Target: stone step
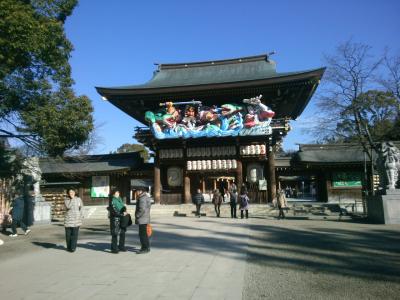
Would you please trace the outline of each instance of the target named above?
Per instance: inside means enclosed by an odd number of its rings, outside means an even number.
[[[300,216],[304,216],[308,215],[313,216],[340,216],[341,211],[344,211],[336,204],[307,204],[289,203],[286,209],[286,213]],[[167,205],[153,204],[151,211],[151,215],[170,216],[195,216],[195,205],[191,204],[173,205]],[[249,212],[251,215],[268,216],[275,216],[279,210],[271,204],[250,204],[249,208]],[[84,209],[84,216],[88,219],[108,219],[108,212],[105,206],[86,206]],[[215,215],[214,205],[208,203],[201,206],[201,213],[211,217]],[[230,204],[224,203],[221,207],[221,215],[230,215]],[[128,205],[127,209],[130,214],[134,216],[135,209],[135,205]],[[237,208],[238,212],[239,214],[239,208]]]

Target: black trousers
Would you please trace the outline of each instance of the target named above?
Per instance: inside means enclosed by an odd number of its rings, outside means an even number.
[[[139,224],[139,236],[141,245],[141,249],[144,250],[150,249],[149,236],[148,238],[147,231],[147,224]]]
[[[67,250],[73,252],[76,250],[77,243],[79,231],[79,227],[65,227],[66,239]]]
[[[200,216],[200,214],[201,202],[200,204],[196,204],[196,216]]]
[[[231,210],[231,218],[236,218],[237,216],[237,205],[236,203],[232,204],[231,202],[230,206]]]
[[[285,218],[284,209],[283,208],[279,208],[279,212],[278,219],[283,218]]]
[[[112,251],[116,251],[121,250],[121,251],[125,250],[125,242],[126,228],[120,228],[119,231],[119,244],[118,241],[118,234],[113,234],[112,233],[111,248]],[[117,233],[116,230],[113,231],[116,233]]]
[[[241,210],[241,217],[243,220],[244,216],[244,210]],[[246,218],[248,218],[248,210],[247,209],[245,210],[246,214]]]
[[[218,218],[220,215],[220,208],[221,204],[216,204],[214,205],[215,207],[215,211]]]
[[[18,224],[19,224],[21,228],[25,231],[28,229],[26,225],[24,224],[22,220],[18,220],[14,219],[13,218],[11,226],[12,232],[13,234],[17,234],[17,228]]]

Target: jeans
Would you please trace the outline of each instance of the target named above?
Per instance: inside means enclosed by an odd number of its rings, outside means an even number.
[[[24,232],[25,231],[28,229],[26,225],[24,224],[22,220],[18,220],[14,219],[12,221],[11,227],[13,234],[17,234],[17,229],[18,223]]]
[[[244,216],[244,210],[241,210],[241,217],[243,220]],[[246,220],[248,217],[248,210],[245,210],[246,214]]]
[[[221,204],[216,204],[214,205],[215,207],[215,211],[217,215],[218,218],[220,215],[220,208]]]
[[[231,202],[230,206],[231,210],[231,218],[236,218],[237,216],[237,207],[236,203],[232,204]]]
[[[149,236],[148,238],[147,231],[147,224],[139,224],[139,236],[141,245],[141,249],[144,250],[150,249]]]
[[[67,250],[73,252],[76,250],[77,243],[79,231],[79,227],[65,227],[66,238]]]

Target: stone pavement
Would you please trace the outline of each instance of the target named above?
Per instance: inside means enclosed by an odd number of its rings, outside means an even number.
[[[348,221],[317,220],[292,217],[285,220],[261,220],[253,219],[250,230],[251,234],[248,249],[248,262],[246,267],[244,299],[400,299],[400,225],[376,225],[356,223]]]
[[[128,252],[116,255],[109,253],[110,237],[106,220],[100,221],[87,220],[82,229],[77,252],[71,254],[64,250],[64,230],[61,224],[34,226],[30,235],[12,239],[4,235],[0,238],[5,242],[0,247],[0,268],[1,272],[0,289],[1,299],[215,299],[400,299],[400,226],[369,225],[349,222],[292,217],[285,220],[277,220],[273,218],[252,218],[248,220],[209,217],[208,218],[153,216],[154,234],[151,253],[144,255],[135,255],[139,243],[135,226],[131,227],[127,236]]]
[[[77,251],[73,253],[66,252],[64,248],[62,224],[47,226],[35,226],[30,235],[16,238],[4,237],[5,243],[0,249],[0,267],[1,273],[0,288],[2,299],[220,299],[241,299],[247,251],[249,220],[238,220],[210,218],[187,218],[162,217],[153,219],[154,235],[152,241],[152,251],[145,255],[135,255],[139,243],[135,226],[131,227],[127,236],[128,252],[116,255],[109,253],[110,238],[105,220],[101,223],[91,221],[82,230]],[[241,225],[232,227],[233,222]]]

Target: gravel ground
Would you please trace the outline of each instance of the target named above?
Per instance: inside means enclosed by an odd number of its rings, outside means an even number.
[[[283,220],[253,219],[250,232],[248,259],[245,275],[244,299],[400,299],[400,225],[371,225],[346,222],[292,219]]]

